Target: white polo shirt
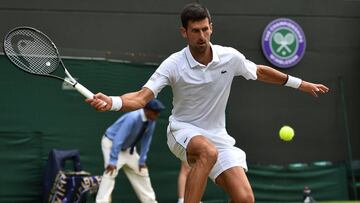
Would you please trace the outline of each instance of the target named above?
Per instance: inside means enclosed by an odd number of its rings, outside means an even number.
[[[188,46],[180,51],[173,54],[163,61],[155,72],[144,86],[152,90],[155,96],[167,85],[171,86],[173,94],[173,107],[172,114],[169,119],[170,122],[178,122],[187,123],[213,132],[225,129],[225,110],[234,76],[242,76],[247,79],[257,80],[256,69],[256,65],[252,62],[248,60],[238,51],[233,48],[216,45],[211,45],[213,56],[212,61],[206,66],[196,61],[191,54]]]

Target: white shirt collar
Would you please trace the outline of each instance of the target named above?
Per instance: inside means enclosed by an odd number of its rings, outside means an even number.
[[[148,121],[148,120],[145,115],[144,109],[141,109],[140,112],[141,118],[143,122]]]
[[[185,52],[185,54],[190,66],[190,68],[201,67],[206,67],[206,66],[196,61],[193,57],[190,51],[189,46],[187,46]],[[213,45],[210,42],[210,45],[212,52],[213,57],[211,62],[207,65],[213,64],[211,63],[220,62],[219,57],[214,49]]]

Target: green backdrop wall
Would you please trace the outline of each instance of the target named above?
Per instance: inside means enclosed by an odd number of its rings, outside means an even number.
[[[30,75],[14,67],[4,56],[0,56],[0,88],[1,92],[0,137],[0,181],[2,185],[0,189],[0,202],[13,203],[40,202],[43,174],[49,151],[54,148],[59,149],[79,149],[83,169],[94,175],[101,175],[103,171],[103,163],[100,145],[100,141],[104,131],[121,113],[112,112],[100,113],[95,111],[84,102],[84,98],[74,90],[64,90],[61,82],[43,77]],[[307,168],[293,172],[283,168],[274,171],[273,167],[262,167],[250,165],[249,178],[254,187],[255,196],[264,201],[279,198],[278,193],[285,194],[279,200],[294,201],[301,200],[304,185],[311,185],[320,199],[348,199],[346,175],[342,166],[330,166],[330,168]],[[91,60],[69,60],[63,60],[71,73],[84,85],[95,92],[100,90],[107,94],[113,95],[138,90],[152,73],[156,67],[151,65],[143,65]],[[177,177],[180,164],[167,148],[166,141],[166,126],[171,107],[171,89],[165,88],[158,97],[168,108],[162,113],[158,122],[147,163],[149,167],[154,190],[160,203],[167,203],[176,202],[177,196]],[[138,201],[124,174],[120,172],[113,195],[114,202],[134,202]],[[226,202],[226,194],[209,180],[207,189],[203,200],[210,202]],[[283,184],[292,184],[292,192],[287,189]]]

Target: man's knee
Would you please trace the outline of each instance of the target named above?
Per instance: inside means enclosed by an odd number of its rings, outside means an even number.
[[[245,195],[244,196],[244,201],[242,202],[247,203],[254,203],[255,201],[255,200],[254,196],[252,192],[250,192]]]
[[[189,163],[199,162],[203,164],[209,165],[213,165],[217,162],[218,152],[216,148],[208,139],[203,136],[195,136],[190,142],[188,146],[188,149],[187,154]]]
[[[204,148],[204,149],[200,155],[200,159],[207,160],[205,161],[211,162],[212,165],[216,163],[218,155],[218,152],[216,148],[212,146],[210,147]]]
[[[117,177],[118,173],[117,169],[116,171],[111,172],[113,173],[108,172],[104,172],[102,178],[103,179],[109,179],[113,180]]]
[[[232,198],[231,203],[254,203],[255,201],[254,195],[252,191],[246,191],[248,192],[244,192],[238,193],[241,195],[236,195],[236,196]]]

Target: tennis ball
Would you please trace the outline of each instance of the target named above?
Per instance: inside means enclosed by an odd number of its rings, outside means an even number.
[[[286,126],[286,125],[284,126],[280,129],[279,134],[280,139],[282,139],[284,141],[291,141],[293,138],[295,134],[294,130],[290,126]]]

